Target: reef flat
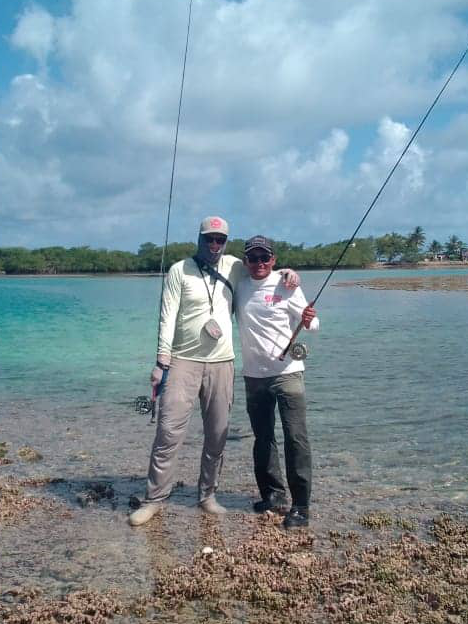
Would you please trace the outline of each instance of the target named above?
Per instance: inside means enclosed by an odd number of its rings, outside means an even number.
[[[338,287],[353,286],[379,290],[396,290],[415,291],[419,290],[432,291],[468,291],[468,275],[428,275],[401,277],[382,277],[370,279],[340,282],[333,285]]]

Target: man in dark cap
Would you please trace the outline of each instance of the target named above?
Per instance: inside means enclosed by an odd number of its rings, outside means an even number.
[[[284,288],[279,272],[272,270],[276,260],[272,241],[264,236],[258,235],[246,241],[244,262],[250,275],[240,280],[235,296],[235,306],[241,341],[247,408],[255,438],[253,453],[255,474],[261,500],[253,504],[255,511],[285,511],[287,507],[286,490],[280,466],[275,433],[275,408],[278,404],[284,435],[284,445],[287,480],[292,499],[292,505],[284,520],[284,526],[288,529],[307,526],[309,517],[308,513],[311,490],[311,454],[306,425],[306,403],[303,376],[304,362],[287,358],[282,362],[279,357],[288,343],[295,327],[302,320],[306,329],[318,330],[319,322],[313,307],[309,306],[301,289],[289,290]]]

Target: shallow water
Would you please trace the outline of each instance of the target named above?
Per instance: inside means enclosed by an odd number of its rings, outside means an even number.
[[[159,282],[158,278],[6,278],[0,279],[0,441],[6,441],[13,464],[0,467],[0,476],[62,478],[66,481],[31,490],[32,495],[56,499],[57,513],[36,512],[21,522],[1,526],[0,586],[17,582],[39,585],[54,593],[89,585],[101,590],[114,586],[132,594],[150,589],[156,569],[189,559],[195,550],[216,536],[228,544],[250,529],[242,523],[256,494],[251,468],[251,438],[242,436],[249,431],[241,377],[238,373],[231,429],[240,436],[228,442],[220,498],[231,512],[220,522],[204,518],[195,506],[201,436],[199,414],[195,414],[179,459],[178,486],[158,521],[134,531],[125,522],[130,494],[143,494],[148,455],[154,431],[147,418],[135,413],[131,402],[136,395],[148,393],[147,378],[154,358],[155,314]],[[468,412],[466,361],[468,315],[467,292],[379,291],[353,287],[331,286],[324,291],[318,306],[322,329],[315,335],[302,334],[312,350],[305,370],[314,465],[314,499],[311,524],[319,536],[331,528],[356,529],[359,515],[376,508],[424,519],[440,510],[466,511],[468,497],[466,427]],[[112,485],[114,496],[83,508],[76,498],[96,482]],[[326,272],[302,273],[303,286],[307,296],[313,298]],[[40,451],[44,459],[33,464],[18,459],[17,449],[26,444]],[[334,283],[376,277],[372,271],[339,271]],[[407,276],[417,272],[391,270],[384,275]]]

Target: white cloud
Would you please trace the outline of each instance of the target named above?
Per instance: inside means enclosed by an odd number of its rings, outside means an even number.
[[[369,150],[369,159],[361,164],[361,172],[368,180],[372,186],[379,188],[403,152],[411,138],[412,132],[404,124],[392,121],[389,117],[384,117],[380,123],[378,130],[379,137],[376,148]],[[414,191],[420,190],[424,184],[424,169],[427,156],[424,150],[414,141],[409,148],[400,164],[405,174],[399,176],[400,189],[403,196],[407,190]]]
[[[250,188],[251,201],[257,210],[264,212],[279,211],[287,210],[289,205],[296,204],[301,210],[314,198],[320,197],[322,202],[326,197],[336,196],[337,188],[343,183],[340,174],[342,158],[348,144],[348,138],[345,132],[335,128],[327,139],[320,141],[316,157],[303,159],[300,153],[294,149],[290,149],[278,156],[261,159],[258,163],[258,174],[256,178],[256,184]]]
[[[29,53],[37,60],[41,63],[45,62],[49,53],[53,50],[54,34],[54,20],[50,14],[39,6],[33,6],[26,10],[13,33],[10,40],[13,45]]]
[[[247,0],[241,3],[218,0],[194,1],[176,173],[172,238],[195,239],[197,223],[205,213],[221,212],[232,221],[234,235],[244,236],[264,225],[266,213],[276,217],[267,224],[273,236],[318,242],[346,237],[410,136],[414,121],[424,112],[465,42],[467,21],[462,18],[462,0],[440,0],[382,3],[371,0],[332,1],[318,4],[294,0]],[[38,63],[37,75],[16,76],[0,103],[0,181],[2,186],[0,246],[27,240],[30,245],[52,243],[101,245],[135,249],[144,239],[162,240],[168,192],[188,3],[183,1],[156,3],[152,0],[74,0],[70,15],[54,17],[38,3],[24,10],[10,39],[13,46],[31,55]],[[427,126],[407,155],[369,222],[368,232],[422,225],[427,229],[441,227],[440,208],[444,206],[444,223],[462,226],[460,205],[466,204],[467,124],[462,111],[468,100],[468,71],[463,67],[438,109],[450,101],[449,119],[439,118],[435,127]],[[303,231],[289,225],[290,218],[302,219]],[[48,224],[37,241],[38,224]]]

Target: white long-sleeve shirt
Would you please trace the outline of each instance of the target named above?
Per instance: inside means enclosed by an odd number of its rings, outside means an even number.
[[[268,277],[262,280],[256,280],[250,277],[245,277],[239,281],[235,294],[235,309],[241,340],[244,376],[260,378],[275,376],[304,370],[303,361],[292,360],[288,355],[282,362],[278,358],[288,343],[294,330],[301,320],[303,310],[308,304],[303,292],[299,287],[294,290],[287,289],[282,283],[281,274],[273,270]],[[319,327],[319,319],[315,316],[309,329],[317,331]]]
[[[173,264],[169,271],[165,282],[161,312],[161,328],[159,338],[158,355],[172,355],[183,359],[206,362],[215,362],[232,360],[234,356],[232,340],[232,295],[228,287],[218,279],[214,290],[215,279],[203,271],[204,279],[192,257]],[[229,281],[235,291],[243,271],[242,261],[230,255],[222,255],[216,270]],[[210,337],[202,328],[210,318],[214,318],[221,328],[223,334],[218,341]],[[210,302],[207,287],[213,299],[213,315],[210,314]]]

